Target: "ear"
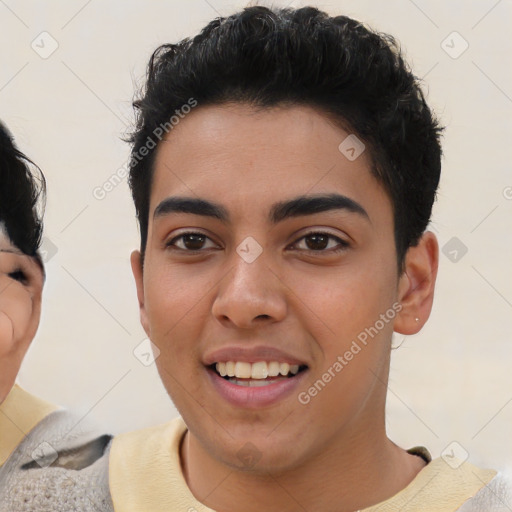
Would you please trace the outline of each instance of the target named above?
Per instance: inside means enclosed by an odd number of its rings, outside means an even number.
[[[438,267],[439,250],[437,240],[433,232],[425,232],[417,245],[408,249],[405,258],[405,269],[399,280],[398,291],[398,300],[402,307],[395,320],[394,329],[398,333],[409,335],[419,332],[428,319],[431,312]]]
[[[145,306],[145,300],[143,276],[143,270],[142,257],[140,251],[136,250],[131,253],[131,265],[136,285],[138,302],[139,304],[140,318],[141,324],[149,339],[150,335],[149,323]]]

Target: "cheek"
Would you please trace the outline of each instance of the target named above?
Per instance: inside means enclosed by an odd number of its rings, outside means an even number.
[[[15,348],[17,344],[21,339],[28,327],[32,309],[32,303],[28,292],[21,287],[18,283],[13,283],[4,288],[0,296],[0,355],[5,355]]]
[[[7,355],[12,350],[14,343],[14,339],[13,324],[11,320],[4,311],[0,310],[0,358]]]
[[[381,315],[391,308],[395,297],[393,291],[396,287],[392,276],[388,277],[379,272],[372,272],[368,265],[361,272],[354,268],[346,269],[340,268],[328,273],[319,274],[315,276],[300,275],[300,279],[294,279],[293,290],[298,299],[296,306],[304,312],[298,317],[308,324],[303,326],[308,330],[319,337],[319,343],[322,339],[327,347],[343,349],[344,345],[351,342],[361,331],[374,325]]]
[[[319,367],[303,390],[302,403],[320,412],[315,416],[329,418],[335,423],[340,414],[351,418],[366,400],[381,373],[387,366],[390,348],[389,343],[393,330],[393,319],[396,314],[394,307],[396,282],[393,272],[384,272],[376,266],[365,265],[362,271],[352,267],[346,271],[341,268],[320,279],[316,277],[298,279],[293,289],[299,299],[296,306],[301,308],[302,327],[313,336],[319,355]]]
[[[174,272],[172,270],[160,273],[156,272],[148,276],[145,285],[145,307],[152,339],[161,351],[161,359],[166,360],[169,353],[169,360],[179,360],[184,353],[193,350],[190,340],[199,335],[202,326],[208,315],[206,296],[210,287],[206,282],[208,277],[178,272]]]

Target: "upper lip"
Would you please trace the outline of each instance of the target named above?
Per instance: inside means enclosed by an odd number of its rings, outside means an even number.
[[[306,363],[289,353],[271,346],[258,345],[253,347],[228,346],[212,351],[205,356],[203,361],[206,367],[218,362],[238,361],[242,362],[255,363],[260,361],[264,361],[268,362],[275,361],[282,363],[288,363],[292,365],[306,365]]]

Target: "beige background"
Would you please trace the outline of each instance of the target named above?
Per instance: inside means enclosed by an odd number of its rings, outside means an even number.
[[[148,57],[157,45],[194,34],[213,17],[232,13],[247,2],[214,0],[160,1],[24,1],[0,0],[0,117],[10,126],[20,145],[45,171],[49,187],[46,232],[49,261],[42,326],[20,373],[20,382],[29,390],[65,406],[74,406],[117,432],[166,421],[177,414],[165,393],[153,365],[145,367],[132,353],[145,336],[140,325],[128,257],[139,241],[134,212],[125,179],[100,201],[92,193],[115,173],[122,175],[129,147],[119,139],[132,121],[131,100],[135,83],[141,79]],[[510,69],[512,4],[511,0],[449,1],[311,1],[332,13],[351,15],[382,31],[394,34],[400,41],[417,75],[425,78],[429,99],[446,125],[443,177],[432,226],[446,254],[442,254],[436,301],[431,319],[421,334],[394,342],[402,345],[393,354],[388,409],[389,436],[405,447],[423,443],[437,456],[455,440],[455,454],[466,450],[472,462],[501,467],[512,460],[512,371],[512,276],[511,73]],[[288,2],[295,7],[306,3]],[[47,55],[57,43],[56,52]]]

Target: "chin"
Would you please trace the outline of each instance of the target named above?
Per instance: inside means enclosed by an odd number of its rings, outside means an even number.
[[[219,460],[236,471],[245,472],[249,474],[256,475],[260,474],[266,478],[270,474],[274,476],[292,470],[300,465],[301,454],[296,452],[297,444],[293,443],[283,444],[269,441],[268,437],[263,435],[260,439],[248,437],[243,440],[231,439],[223,445],[215,444],[212,448],[214,457]],[[293,450],[293,457],[290,456]]]

